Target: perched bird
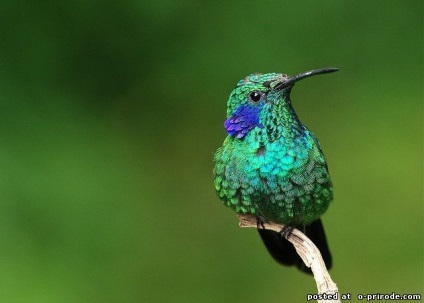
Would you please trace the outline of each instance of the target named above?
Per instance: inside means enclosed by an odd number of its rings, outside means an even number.
[[[227,103],[227,117],[224,126],[228,134],[222,146],[216,152],[214,159],[214,181],[216,192],[224,204],[240,214],[251,214],[257,217],[258,223],[272,221],[300,229],[310,238],[319,249],[328,268],[332,267],[332,259],[327,243],[320,217],[327,209],[333,197],[332,185],[326,162],[319,143],[313,133],[301,123],[292,106],[290,98],[290,92],[295,83],[303,79],[314,75],[335,72],[338,68],[327,68],[308,71],[294,76],[277,73],[253,74],[239,81],[231,93]],[[260,235],[269,252],[276,261],[284,265],[294,265],[304,272],[311,273],[310,269],[306,267],[290,242],[274,231],[258,229]]]

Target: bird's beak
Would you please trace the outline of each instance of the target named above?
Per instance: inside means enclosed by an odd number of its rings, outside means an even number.
[[[322,68],[324,69],[320,69],[312,70],[298,74],[297,75],[285,78],[282,82],[278,83],[274,88],[278,90],[280,90],[284,89],[288,87],[292,87],[295,83],[305,78],[316,75],[321,74],[323,74],[335,72],[339,70],[338,68]]]

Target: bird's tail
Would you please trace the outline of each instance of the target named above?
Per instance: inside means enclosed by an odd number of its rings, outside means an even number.
[[[267,249],[273,258],[279,263],[286,266],[290,266],[294,265],[303,272],[311,274],[311,270],[305,265],[292,244],[279,233],[271,230],[258,229],[260,235]],[[300,227],[299,229],[304,232],[307,237],[315,244],[320,251],[327,268],[329,270],[332,266],[332,259],[321,220],[319,219],[309,225]]]

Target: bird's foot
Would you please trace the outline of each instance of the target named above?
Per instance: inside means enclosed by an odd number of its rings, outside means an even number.
[[[292,232],[294,228],[293,226],[289,225],[284,225],[284,226],[280,231],[281,236],[282,236],[287,239],[289,238],[292,233]]]
[[[264,223],[268,223],[268,222],[265,218],[257,217],[256,218],[257,224],[257,228],[265,229]]]

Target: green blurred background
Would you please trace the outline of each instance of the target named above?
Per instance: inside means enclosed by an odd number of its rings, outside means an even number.
[[[307,294],[317,292],[312,278],[293,269],[280,267],[270,258],[254,230],[239,228],[235,214],[220,203],[213,190],[213,153],[227,135],[223,127],[228,95],[238,80],[253,72],[279,72],[293,74],[315,68],[337,66],[341,72],[308,79],[297,85],[292,94],[292,101],[301,119],[317,135],[326,154],[334,185],[335,200],[323,219],[334,258],[333,278],[343,293],[423,293],[423,1],[192,1],[112,1],[1,1],[0,11],[0,302],[304,302]]]

